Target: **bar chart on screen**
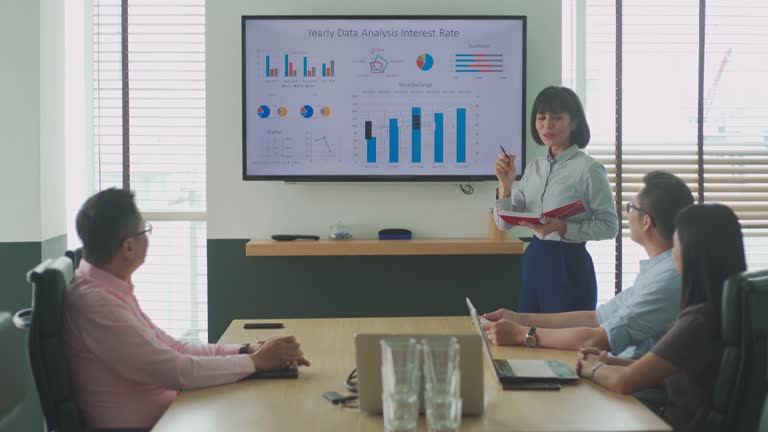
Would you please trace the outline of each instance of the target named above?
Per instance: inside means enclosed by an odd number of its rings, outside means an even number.
[[[354,145],[352,151],[356,153],[356,160],[366,166],[377,164],[384,168],[395,168],[403,165],[415,168],[424,167],[453,169],[472,166],[477,163],[479,140],[478,130],[480,123],[480,116],[477,109],[480,99],[469,92],[452,92],[423,93],[418,99],[423,103],[413,104],[403,103],[404,96],[395,92],[377,92],[373,94],[363,94],[353,97],[352,117]]]
[[[453,69],[455,73],[504,73],[504,61],[502,53],[456,53],[454,56],[454,62]]]
[[[263,72],[263,77],[270,78],[293,78],[297,77],[304,78],[314,78],[321,77],[330,78],[336,76],[336,59],[315,57],[307,53],[300,52],[277,54],[271,54],[264,52],[260,58]]]

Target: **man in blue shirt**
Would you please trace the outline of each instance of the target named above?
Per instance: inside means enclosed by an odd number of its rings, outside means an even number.
[[[681,179],[668,172],[654,171],[644,176],[644,186],[632,202],[626,204],[626,211],[632,240],[644,247],[650,259],[640,261],[640,271],[633,285],[593,311],[580,311],[550,314],[527,314],[501,309],[482,316],[488,321],[483,326],[490,340],[497,345],[523,345],[575,350],[583,346],[593,346],[627,358],[642,357],[667,330],[676,317],[680,300],[681,280],[675,269],[671,254],[676,215],[682,209],[693,203],[692,193]]]

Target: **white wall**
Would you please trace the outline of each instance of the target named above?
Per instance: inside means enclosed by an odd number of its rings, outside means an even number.
[[[64,0],[65,40],[66,59],[65,64],[65,126],[66,202],[66,221],[68,249],[82,246],[75,228],[76,213],[87,198],[95,192],[93,108],[93,19],[92,15],[93,5],[92,0]]]
[[[207,181],[208,237],[214,239],[237,238],[267,238],[274,233],[315,233],[325,237],[330,225],[340,219],[350,226],[356,238],[373,238],[379,229],[387,227],[407,227],[418,237],[486,237],[488,230],[488,210],[493,201],[496,184],[492,182],[475,183],[474,195],[464,195],[454,183],[320,183],[242,182],[240,15],[322,14],[383,15],[421,15],[434,14],[527,15],[527,112],[539,90],[546,86],[561,83],[561,0],[489,0],[449,3],[443,0],[391,0],[387,2],[368,0],[343,0],[328,2],[305,0],[270,2],[256,2],[249,0],[207,1],[206,27],[207,87]],[[528,137],[528,159],[544,154]]]
[[[40,165],[40,188],[41,216],[40,239],[46,240],[66,233],[65,166],[65,65],[64,0],[40,0]]]
[[[2,204],[0,215],[0,242],[24,242],[45,240],[65,233],[64,211],[64,32],[63,0],[5,0],[0,3],[0,51],[4,59],[0,63],[0,197]]]
[[[2,201],[0,215],[0,242],[40,241],[40,120],[39,116],[40,92],[40,5],[38,1],[20,0],[2,0],[0,4],[0,52],[2,56],[0,63],[0,197]]]

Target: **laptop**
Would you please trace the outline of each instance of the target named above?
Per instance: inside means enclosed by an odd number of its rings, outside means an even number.
[[[422,339],[456,337],[460,345],[460,359],[462,410],[462,415],[482,415],[484,408],[484,395],[481,338],[474,334],[451,335],[429,334],[356,334],[354,338],[358,381],[358,398],[360,410],[369,414],[376,415],[382,414],[381,350],[379,341],[383,338],[415,338],[418,342]],[[424,387],[422,374],[420,402],[420,411],[424,413],[423,392]]]
[[[481,338],[485,355],[504,389],[559,390],[562,383],[576,382],[579,378],[575,371],[563,362],[556,360],[527,360],[505,359],[493,359],[486,333],[482,328],[480,319],[475,308],[469,298],[465,298],[475,329]]]

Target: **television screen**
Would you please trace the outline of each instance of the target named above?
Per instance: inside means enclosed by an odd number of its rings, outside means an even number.
[[[495,163],[502,144],[507,152],[517,154],[517,172],[521,175],[525,157],[525,17],[507,16],[394,17],[246,16],[242,17],[243,142],[243,179],[248,180],[326,181],[349,180],[384,180],[467,181],[495,179]]]

